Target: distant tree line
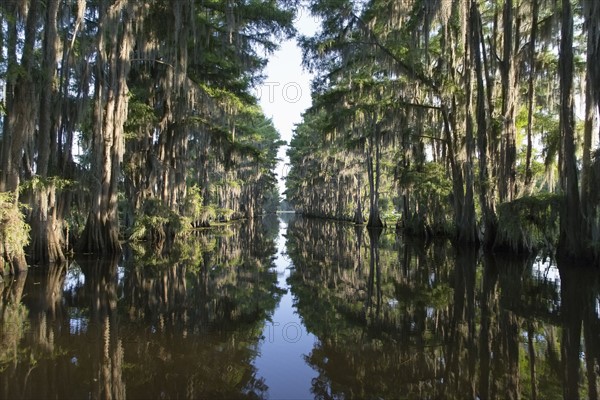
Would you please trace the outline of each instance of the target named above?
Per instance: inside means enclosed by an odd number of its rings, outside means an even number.
[[[262,67],[281,39],[293,36],[294,1],[196,0],[46,0],[9,0],[0,2],[0,83],[3,87],[0,102],[0,269],[9,273],[26,268],[26,254],[31,262],[39,263],[63,261],[70,250],[85,253],[119,253],[123,239],[144,237],[159,245],[194,227],[210,225],[211,221],[250,217],[263,212],[263,205],[279,198],[273,170],[281,140],[271,121],[263,115],[251,90],[260,83]]]
[[[383,226],[388,215],[397,214],[398,228],[423,236],[446,234],[463,243],[482,244],[488,248],[531,251],[545,247],[560,250],[561,255],[597,259],[600,252],[600,121],[600,2],[593,0],[533,0],[529,1],[449,0],[311,1],[311,11],[321,19],[321,29],[314,36],[302,38],[305,64],[317,74],[313,87],[313,104],[296,130],[288,153],[292,164],[287,180],[287,197],[302,213]]]

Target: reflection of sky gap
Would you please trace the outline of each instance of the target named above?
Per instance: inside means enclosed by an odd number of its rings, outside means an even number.
[[[303,399],[314,398],[311,393],[312,381],[317,377],[317,373],[305,362],[306,358],[314,348],[316,338],[306,330],[294,304],[294,300],[287,280],[293,265],[287,253],[285,233],[288,225],[280,219],[280,230],[277,240],[278,251],[272,266],[272,271],[277,273],[278,281],[277,286],[287,292],[281,298],[272,315],[265,323],[262,333],[262,339],[257,347],[258,353],[253,365],[257,368],[257,376],[263,379],[268,388],[267,397],[274,399]]]
[[[63,290],[65,292],[69,292],[70,294],[74,294],[75,290],[80,287],[84,285],[85,281],[85,277],[82,271],[80,266],[74,261],[70,265],[67,271],[64,283]]]
[[[560,274],[557,266],[553,260],[545,257],[537,257],[533,264],[531,269],[533,278],[540,282],[548,282],[555,287],[558,297],[547,306],[557,311],[561,306],[561,285]]]
[[[85,334],[87,331],[89,323],[89,319],[86,317],[79,314],[79,309],[75,308],[69,310],[70,317],[69,320],[69,331],[70,335],[76,335]]]
[[[85,284],[85,276],[77,262],[73,261],[69,266],[66,275],[63,287],[63,293],[67,294],[73,297],[76,295],[77,290]],[[68,311],[69,317],[69,335],[79,335],[84,334],[87,332],[89,324],[89,318],[81,313],[83,312],[77,307],[70,307]]]
[[[535,261],[532,267],[532,271],[533,277],[539,280],[550,281],[560,285],[560,278],[559,271],[556,265],[548,259],[538,257]]]
[[[117,267],[117,281],[118,285],[122,285],[124,280],[125,274],[125,267],[121,264],[120,263]]]

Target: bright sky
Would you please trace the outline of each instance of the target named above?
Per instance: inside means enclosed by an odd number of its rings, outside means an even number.
[[[275,127],[279,132],[282,139],[289,143],[295,126],[301,121],[301,113],[311,105],[310,88],[311,75],[302,69],[302,53],[295,39],[282,42],[279,50],[272,55],[265,70],[266,79],[262,86],[256,89],[260,104],[266,116],[272,119]],[[300,8],[295,23],[298,34],[311,35],[318,29],[318,23],[315,18],[311,16],[306,8]],[[285,189],[283,179],[286,175],[288,170],[286,153],[287,147],[281,147],[278,155],[281,160],[276,170],[279,180],[280,194]]]

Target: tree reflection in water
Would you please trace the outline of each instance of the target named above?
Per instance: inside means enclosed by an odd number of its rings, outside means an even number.
[[[404,238],[386,234],[379,237],[370,232],[367,240],[350,225],[298,218],[289,225],[287,247],[296,270],[289,279],[298,309],[309,331],[320,339],[306,361],[320,374],[313,382],[313,392],[316,398],[368,398],[463,399],[467,398],[494,399],[556,399],[597,398],[599,358],[599,288],[597,271],[587,271],[572,265],[560,265],[560,281],[554,281],[538,276],[533,269],[541,264],[540,259],[491,256],[437,242],[428,244],[412,243]]]
[[[265,224],[255,221],[215,231],[202,232],[173,251],[173,257],[167,258],[139,248],[126,254],[125,260],[96,260],[78,259],[67,272],[67,265],[36,268],[30,272],[22,295],[11,288],[5,289],[2,306],[5,311],[9,304],[24,304],[25,312],[21,313],[20,330],[9,337],[3,334],[2,339],[11,343],[16,350],[1,360],[0,391],[2,398],[190,398],[263,398],[267,388],[262,379],[257,379],[252,364],[265,320],[282,296],[276,285],[276,274],[270,270],[278,221]],[[3,328],[7,321],[4,311]]]
[[[561,261],[557,268],[537,258],[516,258],[487,255],[441,242],[415,243],[389,232],[369,231],[352,225],[297,218],[289,221],[286,250],[293,264],[288,280],[302,324],[319,339],[305,360],[319,375],[311,381],[315,398],[497,399],[598,399],[600,356],[600,286],[597,272]],[[14,281],[2,282],[0,304],[0,398],[265,398],[269,389],[254,367],[263,331],[282,296],[273,262],[278,225],[275,217],[269,221],[248,221],[215,231],[203,231],[189,241],[178,243],[169,257],[141,248],[130,249],[122,260],[79,259],[71,264],[34,268]]]

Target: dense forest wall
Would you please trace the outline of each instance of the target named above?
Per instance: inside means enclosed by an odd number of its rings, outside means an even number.
[[[313,105],[297,128],[288,153],[292,165],[287,180],[287,198],[303,214],[367,222],[371,226],[382,225],[378,215],[398,221],[398,227],[410,233],[425,236],[445,233],[464,243],[482,244],[488,248],[528,251],[560,248],[560,255],[597,260],[600,253],[599,142],[599,2],[592,0],[570,1],[489,1],[485,0],[391,1],[362,2],[348,0],[333,2],[311,1],[311,11],[321,19],[321,30],[312,37],[302,37],[305,64],[317,75],[313,87]]]
[[[271,121],[261,113],[252,89],[259,83],[266,59],[280,40],[293,35],[294,1],[265,2],[228,1],[106,0],[12,0],[0,2],[0,82],[2,86],[0,133],[0,246],[1,270],[12,273],[26,267],[26,254],[32,262],[62,261],[68,252],[119,253],[123,239],[148,239],[159,247],[189,229],[222,220],[250,217],[264,212],[264,205],[279,199],[274,168],[281,140]]]

